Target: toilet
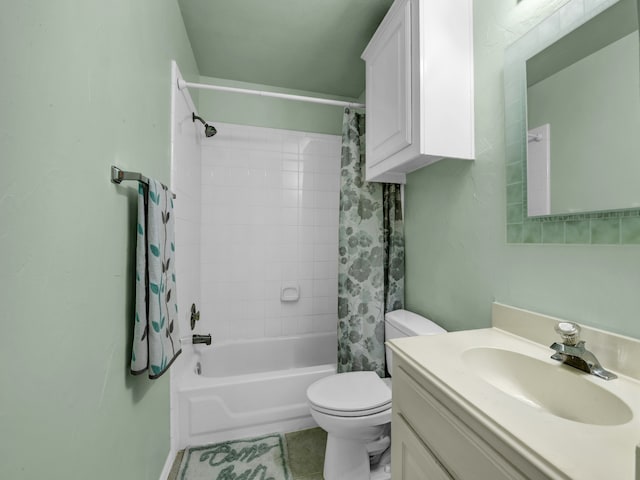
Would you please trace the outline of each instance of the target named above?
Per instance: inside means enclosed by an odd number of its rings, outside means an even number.
[[[382,379],[374,372],[349,372],[330,375],[315,382],[307,389],[307,397],[312,417],[328,434],[324,466],[324,480],[390,480],[390,460],[391,384],[391,378]],[[405,310],[396,310],[385,315],[385,341],[393,338],[444,333],[444,329],[426,318]],[[392,352],[385,346],[387,367],[390,373],[392,368]]]

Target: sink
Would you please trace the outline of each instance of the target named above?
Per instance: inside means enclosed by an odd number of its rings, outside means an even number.
[[[528,405],[565,419],[586,424],[599,425],[619,425],[629,422],[633,417],[633,413],[627,404],[608,390],[588,380],[582,372],[559,363],[550,363],[533,357],[508,350],[488,347],[478,347],[463,351],[462,358],[468,368],[479,377],[504,393]]]

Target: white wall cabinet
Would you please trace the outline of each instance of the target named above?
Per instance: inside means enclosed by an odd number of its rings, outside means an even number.
[[[521,455],[509,443],[498,437],[470,415],[449,396],[425,378],[394,350],[393,376],[392,459],[392,480],[443,479],[475,480],[480,479],[502,480],[549,479]]]
[[[405,174],[444,158],[474,159],[473,38],[472,0],[396,0],[382,22],[362,55],[366,63],[367,132],[366,137],[367,181],[405,183]]]

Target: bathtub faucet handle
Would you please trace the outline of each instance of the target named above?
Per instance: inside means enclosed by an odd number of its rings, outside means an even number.
[[[211,345],[212,340],[210,334],[203,335],[195,334],[192,337],[192,344],[202,344]]]
[[[196,322],[200,319],[200,312],[196,310],[196,306],[195,303],[192,303],[191,309],[190,322],[191,330],[194,330]]]

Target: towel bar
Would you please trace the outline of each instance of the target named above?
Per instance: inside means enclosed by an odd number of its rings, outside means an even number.
[[[123,181],[127,181],[132,180],[141,182],[147,185],[149,184],[149,179],[145,176],[138,172],[134,172],[124,171],[119,168],[115,166],[111,166],[111,181],[114,183],[119,184]],[[173,194],[173,198],[175,199],[177,195]]]

